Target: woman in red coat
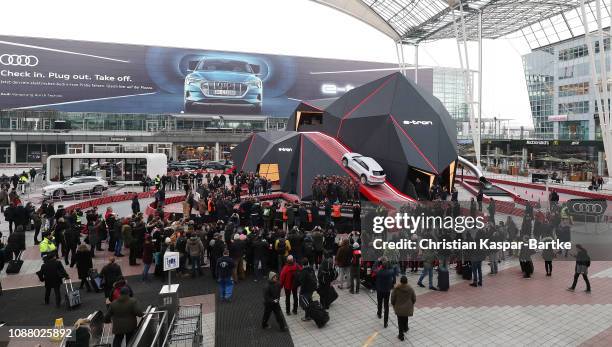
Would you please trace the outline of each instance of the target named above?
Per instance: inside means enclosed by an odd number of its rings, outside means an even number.
[[[299,286],[299,283],[297,283],[297,279],[296,272],[302,270],[302,266],[294,262],[293,256],[289,255],[286,263],[283,267],[281,271],[280,278],[280,282],[283,289],[284,287],[285,294],[286,314],[289,315],[291,314],[290,308],[291,308],[290,301],[291,293],[293,296],[293,314],[297,314],[298,301],[297,300],[297,290]]]

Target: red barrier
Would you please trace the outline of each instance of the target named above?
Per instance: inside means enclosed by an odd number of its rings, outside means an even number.
[[[578,196],[583,197],[594,199],[603,199],[607,200],[612,201],[612,194],[605,194],[590,192],[586,191],[574,190],[568,188],[564,188],[553,186],[548,188],[553,190],[559,193]],[[506,180],[501,179],[487,178],[490,182],[516,186],[524,188],[528,188],[545,191],[547,187],[539,184],[522,182],[518,182]],[[466,179],[472,178],[476,178],[472,176],[465,176]],[[460,174],[457,178],[461,178]]]

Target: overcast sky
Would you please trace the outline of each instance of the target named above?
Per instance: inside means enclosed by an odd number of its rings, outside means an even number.
[[[176,0],[172,1],[108,0],[95,2],[78,0],[30,0],[3,2],[0,34],[166,46],[281,54],[388,62],[397,62],[394,43],[390,38],[352,17],[308,0]],[[522,38],[485,41],[484,47],[483,100],[484,117],[512,118],[515,125],[532,126],[521,57],[530,50]],[[438,42],[421,45],[419,63],[431,66],[460,67],[455,40],[446,40]],[[475,45],[471,52],[471,67],[478,66]],[[411,64],[415,58],[410,47],[406,52]]]

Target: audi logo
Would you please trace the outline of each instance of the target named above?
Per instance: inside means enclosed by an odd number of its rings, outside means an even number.
[[[596,214],[600,214],[604,212],[604,210],[603,206],[599,204],[589,203],[576,203],[572,205],[572,211],[576,213],[585,213]]]
[[[36,56],[30,55],[5,54],[4,54],[0,55],[0,64],[8,66],[31,66],[29,67],[38,66],[39,60]]]

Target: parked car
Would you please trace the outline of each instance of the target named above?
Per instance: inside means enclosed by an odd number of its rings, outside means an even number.
[[[359,178],[362,184],[375,185],[383,184],[386,179],[386,175],[380,165],[372,158],[363,156],[358,153],[345,153],[342,158],[342,165],[352,170]]]
[[[221,170],[223,171],[227,169],[226,165],[219,162],[213,161],[211,161],[205,164],[204,163],[203,169],[210,170]]]
[[[43,187],[43,196],[60,198],[66,195],[74,194],[75,193],[90,192],[101,195],[104,190],[108,189],[108,182],[100,177],[87,176],[81,177],[73,177],[61,183],[53,184]]]
[[[173,162],[168,164],[167,171],[188,171],[200,169],[202,167],[199,165],[194,163],[182,162]]]

